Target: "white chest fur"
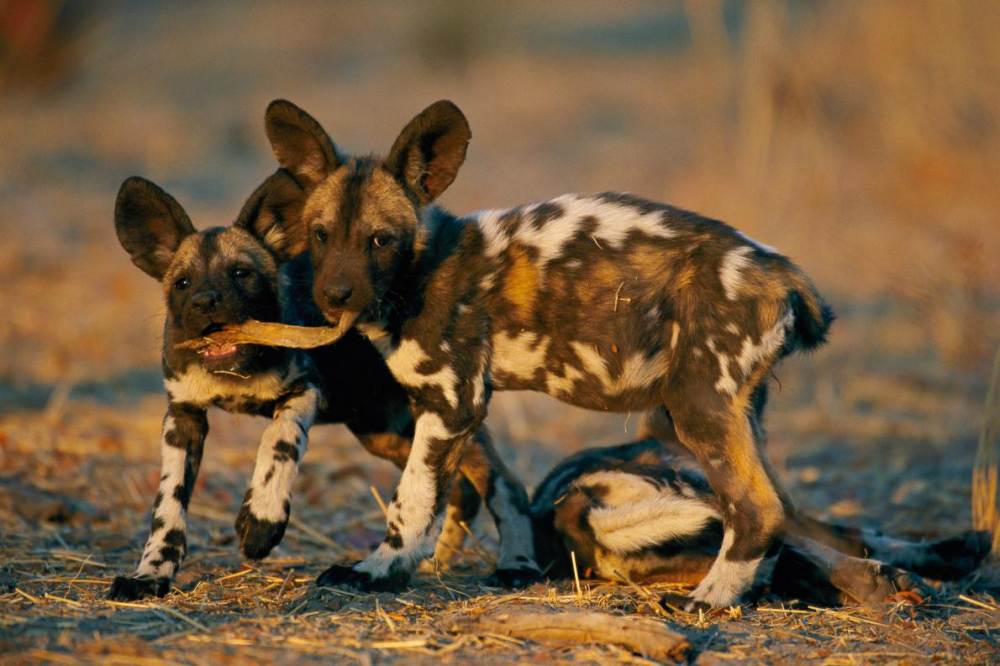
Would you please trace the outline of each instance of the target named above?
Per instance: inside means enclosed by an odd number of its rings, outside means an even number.
[[[230,401],[251,400],[263,402],[275,400],[283,394],[290,381],[300,376],[298,370],[294,365],[286,375],[273,370],[245,377],[212,373],[197,365],[192,365],[182,373],[170,379],[165,379],[165,386],[173,401],[198,405],[210,405],[217,401]]]

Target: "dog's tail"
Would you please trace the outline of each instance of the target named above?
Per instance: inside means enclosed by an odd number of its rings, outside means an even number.
[[[788,301],[793,313],[793,343],[791,351],[801,349],[808,351],[813,350],[825,343],[829,329],[835,318],[834,312],[819,294],[814,284],[803,272],[793,265],[787,267],[786,279],[789,289]]]

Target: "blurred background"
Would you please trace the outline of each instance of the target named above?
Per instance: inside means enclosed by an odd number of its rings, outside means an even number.
[[[5,529],[49,529],[61,521],[89,526],[111,510],[128,525],[126,548],[135,549],[157,481],[158,431],[164,403],[158,365],[163,310],[159,285],[134,268],[115,240],[111,213],[119,182],[135,173],[154,180],[179,199],[198,227],[229,224],[247,195],[275,166],[261,127],[268,101],[284,96],[312,112],[347,151],[385,151],[408,118],[436,99],[451,98],[466,112],[474,132],[467,162],[442,203],[456,211],[515,205],[572,191],[625,190],[723,219],[790,256],[812,276],[839,313],[830,344],[811,357],[791,359],[778,372],[769,418],[771,454],[799,502],[821,515],[903,531],[945,532],[968,524],[969,477],[989,369],[1000,335],[1000,3],[926,1],[454,2],[76,2],[0,0],[0,468],[9,497],[47,498],[44,503],[18,500]],[[584,413],[531,394],[505,394],[496,399],[489,422],[513,465],[532,486],[557,459],[584,446],[633,438],[643,416]],[[397,472],[367,456],[340,427],[317,428],[303,473],[303,505],[320,527],[350,508],[337,491],[369,504],[368,482],[390,492]],[[264,422],[215,413],[196,506],[234,516]]]

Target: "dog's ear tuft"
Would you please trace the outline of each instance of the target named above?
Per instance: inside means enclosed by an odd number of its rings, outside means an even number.
[[[137,267],[158,280],[162,279],[177,249],[185,237],[196,232],[188,216],[176,200],[152,182],[137,176],[128,178],[122,183],[117,196],[115,208],[115,227],[119,241]]]
[[[289,101],[278,99],[270,103],[265,114],[265,130],[279,164],[284,168],[308,191],[314,187],[328,174],[342,164],[343,160],[332,140],[318,122],[310,115]]]
[[[278,169],[275,173],[268,177],[251,195],[243,206],[234,224],[248,231],[273,252],[280,261],[288,261],[307,249],[305,226],[301,218],[302,209],[306,196],[304,191],[285,169]]]
[[[385,162],[385,167],[410,189],[425,206],[441,195],[454,180],[465,158],[471,132],[467,119],[455,104],[446,100],[441,100],[429,106],[409,122],[395,141]]]

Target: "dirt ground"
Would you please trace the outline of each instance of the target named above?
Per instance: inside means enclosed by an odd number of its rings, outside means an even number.
[[[158,433],[164,403],[158,368],[162,307],[159,287],[133,267],[115,240],[111,214],[116,187],[130,174],[146,175],[176,196],[199,227],[226,224],[273,165],[261,127],[267,101],[285,96],[314,113],[347,151],[385,150],[407,119],[436,98],[453,98],[468,115],[474,133],[467,163],[442,203],[457,211],[517,204],[571,191],[627,190],[726,220],[794,258],[815,280],[839,313],[829,345],[812,356],[789,359],[772,382],[768,452],[798,505],[824,517],[910,536],[948,535],[970,528],[970,480],[992,356],[1000,344],[1000,41],[1000,4],[925,2],[768,3],[426,3],[94,4],[66,12],[28,68],[7,49],[0,50],[0,533],[0,663],[217,663],[259,661],[646,663],[643,657],[612,645],[545,644],[456,628],[454,620],[531,603],[560,609],[582,607],[658,618],[687,636],[697,663],[996,663],[1000,658],[1000,592],[995,571],[945,586],[923,604],[877,610],[788,608],[775,603],[703,615],[668,614],[649,602],[663,586],[541,584],[515,594],[482,586],[497,547],[490,521],[479,520],[455,570],[423,573],[404,595],[361,595],[313,588],[311,582],[331,562],[359,558],[382,537],[382,518],[369,487],[389,496],[398,474],[389,464],[369,458],[340,426],[315,428],[293,500],[293,521],[281,546],[262,563],[241,562],[232,526],[264,422],[215,412],[189,523],[190,554],[169,597],[127,605],[103,600],[112,576],[132,570],[141,549],[158,478]],[[502,450],[530,488],[562,457],[585,446],[623,442],[634,436],[642,416],[586,413],[534,394],[502,394],[494,401],[488,421]]]

